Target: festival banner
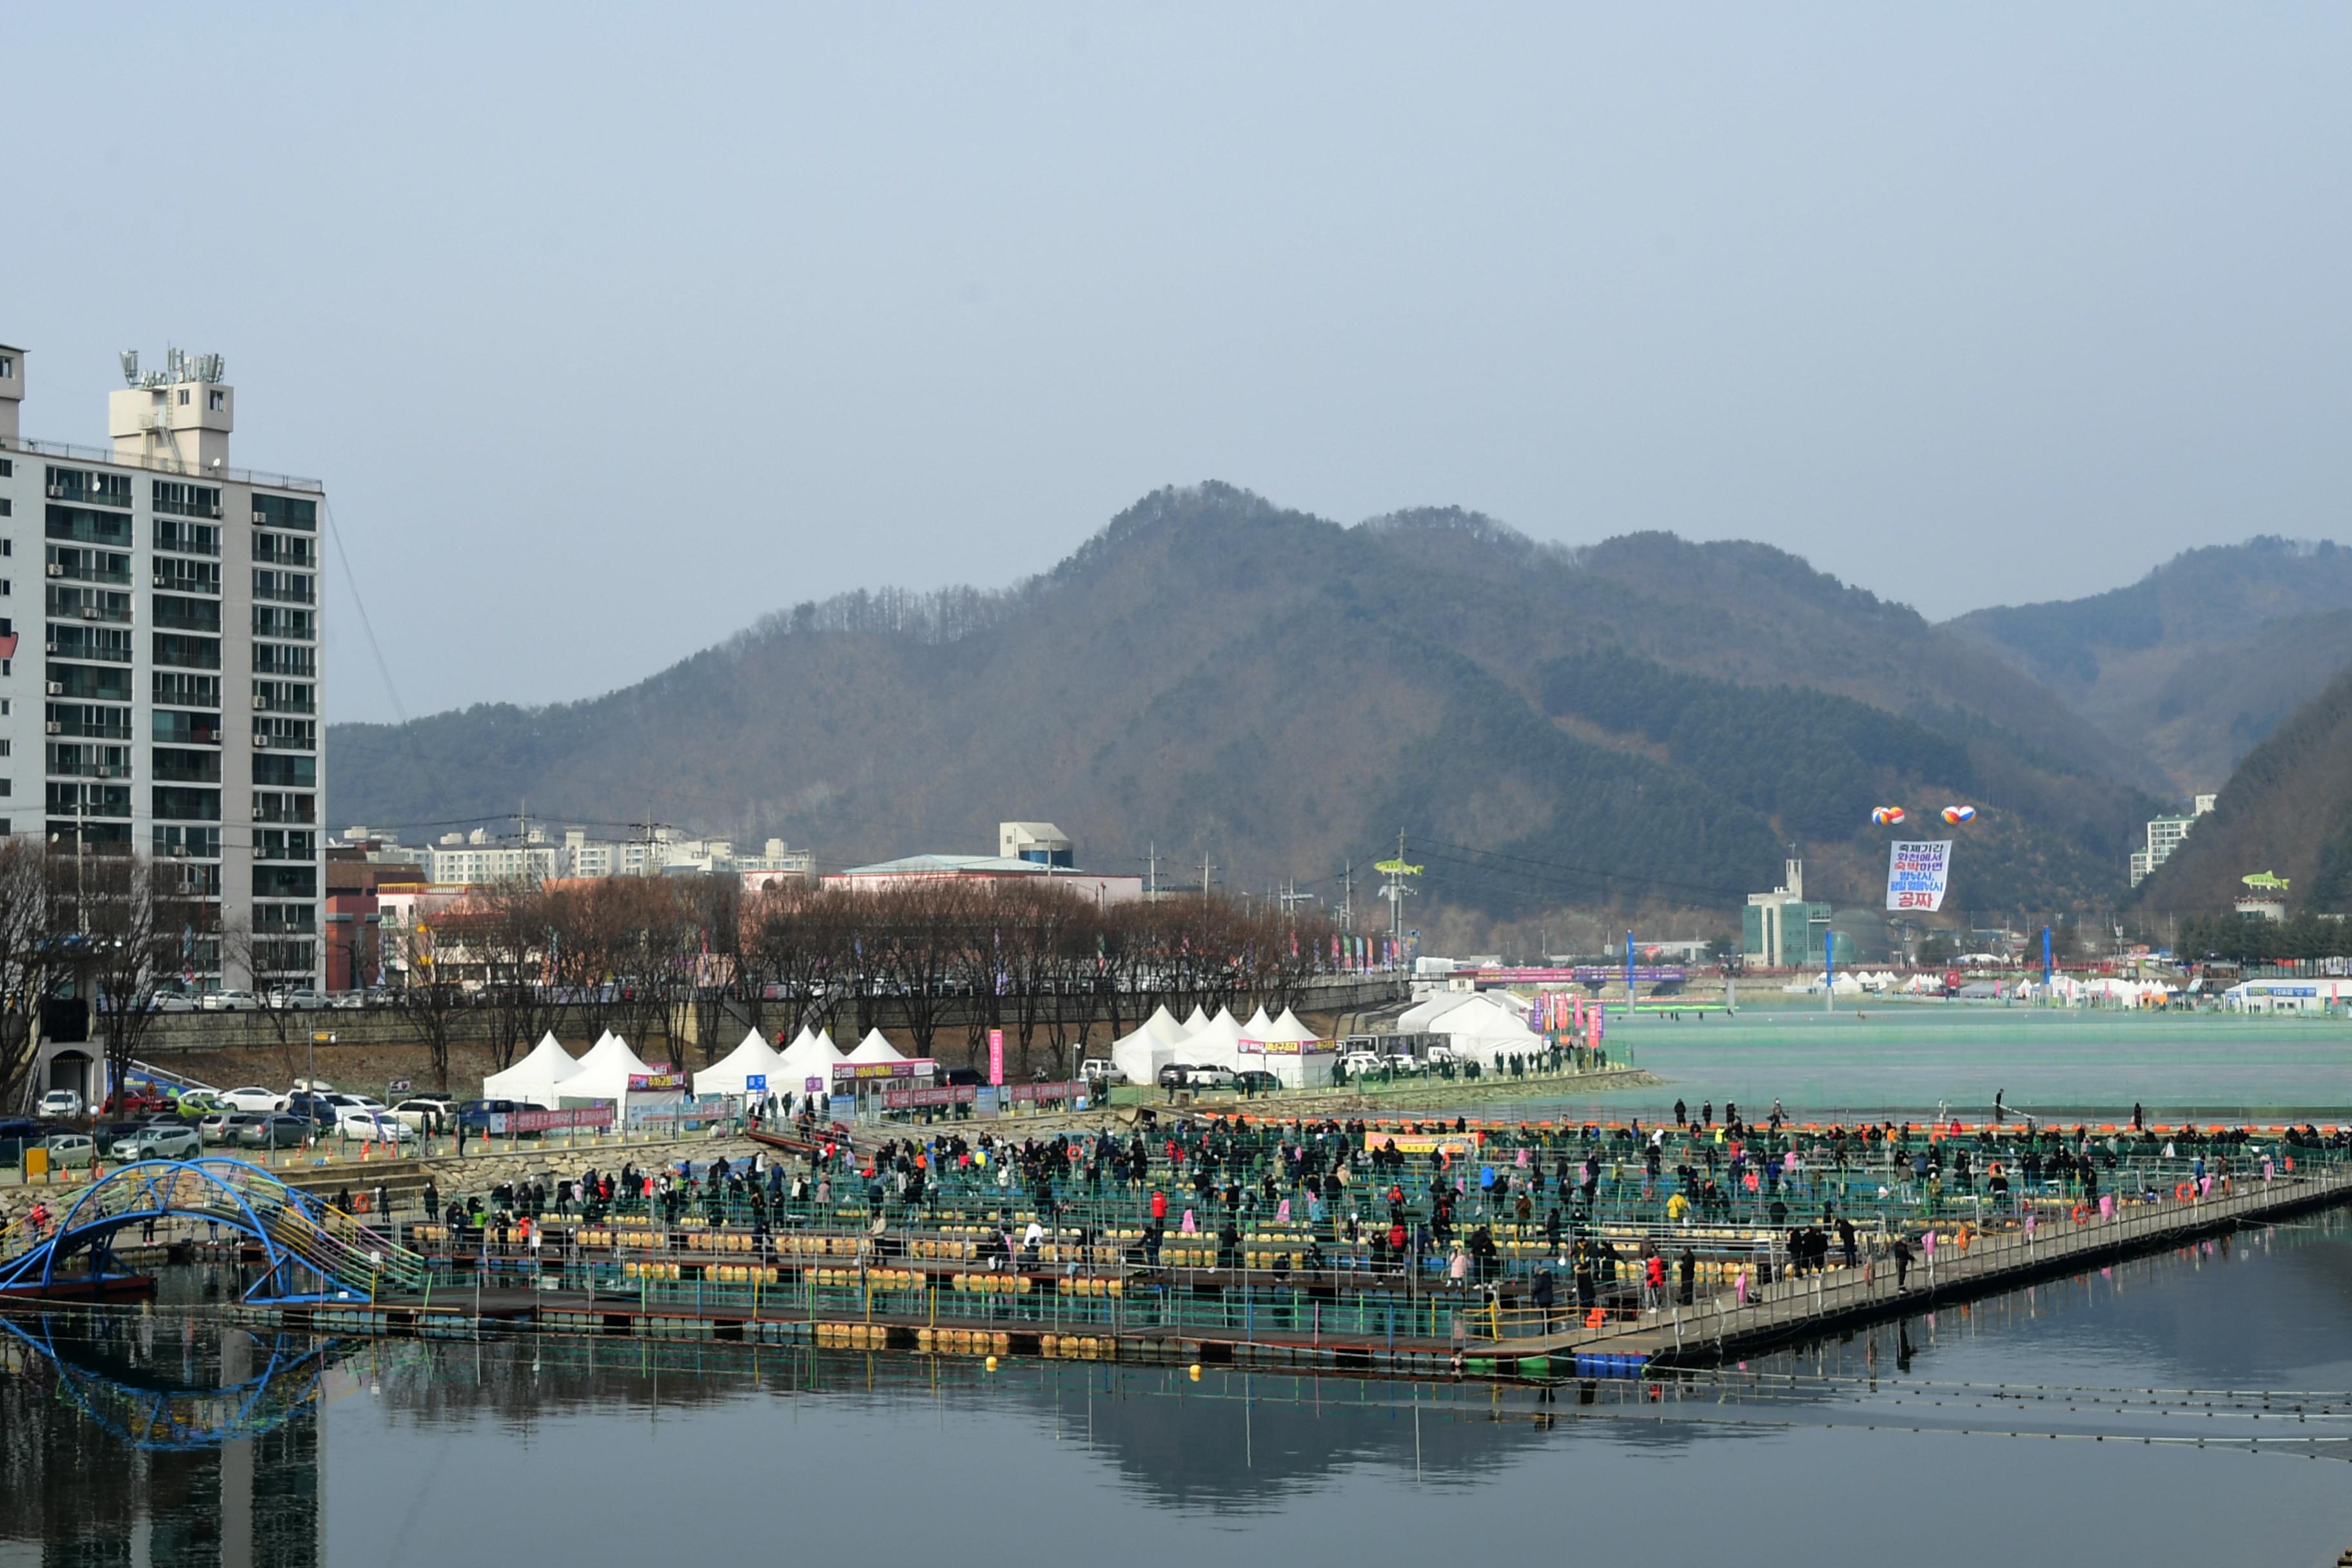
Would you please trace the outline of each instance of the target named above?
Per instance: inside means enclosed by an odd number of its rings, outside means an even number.
[[[1400,1154],[1425,1156],[1444,1152],[1457,1158],[1466,1157],[1476,1150],[1483,1134],[1478,1132],[1412,1133],[1376,1131],[1365,1131],[1364,1147],[1367,1153],[1379,1152],[1392,1144]]]
[[[609,1103],[570,1110],[515,1111],[505,1114],[506,1131],[512,1132],[545,1131],[550,1130],[609,1127],[613,1121],[614,1109]]]
[[[1937,841],[1897,841],[1891,844],[1885,909],[1889,910],[1939,910],[1946,893],[1952,840]]]

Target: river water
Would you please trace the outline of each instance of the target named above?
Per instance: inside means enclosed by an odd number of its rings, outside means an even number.
[[[1940,1104],[1968,1121],[1990,1118],[1996,1092],[2009,1109],[2063,1122],[2126,1121],[2137,1102],[2155,1120],[2225,1121],[2352,1118],[2352,1025],[2342,1020],[1919,1004],[1841,999],[1835,1014],[1778,998],[1743,1004],[1737,1016],[1612,1022],[1606,1042],[1613,1058],[1645,1068],[1668,1080],[1665,1088],[1512,1106],[1511,1116],[1654,1117],[1681,1097],[1695,1114],[1706,1100],[1720,1112],[1727,1099],[1754,1117],[1778,1099],[1801,1120],[1930,1117]]]
[[[1464,1558],[1859,1565],[2054,1562],[2322,1563],[2352,1542],[2352,1229],[2342,1214],[2149,1258],[1699,1376],[1531,1389],[1079,1363],[1003,1363],[552,1336],[469,1343],[255,1338],[202,1317],[206,1279],[183,1270],[155,1312],[8,1320],[0,1386],[0,1563],[631,1564],[807,1558],[987,1563],[1080,1559],[1190,1568],[1225,1550],[1272,1563],[1429,1563]]]

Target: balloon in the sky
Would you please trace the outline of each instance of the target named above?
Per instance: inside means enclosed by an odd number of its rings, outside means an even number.
[[[1905,822],[1906,813],[1901,806],[1881,806],[1874,809],[1871,815],[1874,824],[1881,826],[1896,826]]]
[[[1976,810],[1972,805],[1957,805],[1946,806],[1941,813],[1943,819],[1948,825],[1959,826],[1972,821],[1976,815]]]

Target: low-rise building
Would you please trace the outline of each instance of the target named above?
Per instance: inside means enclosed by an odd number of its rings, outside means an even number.
[[[1805,900],[1801,860],[1792,858],[1785,862],[1783,885],[1769,892],[1750,894],[1743,910],[1742,952],[1745,963],[1769,968],[1809,966],[1825,962],[1832,912],[1830,904]]]

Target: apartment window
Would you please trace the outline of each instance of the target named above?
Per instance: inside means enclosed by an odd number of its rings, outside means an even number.
[[[0,517],[6,517],[13,516],[13,500],[7,498],[0,497]]]
[[[218,638],[157,632],[152,635],[153,662],[159,665],[181,666],[202,669],[216,669],[220,668],[220,642]]]
[[[192,398],[191,391],[186,388],[180,388],[178,392],[177,401],[180,405],[185,406],[190,405]]]
[[[152,830],[153,851],[158,856],[217,859],[220,855],[221,829],[216,826],[156,825]],[[212,890],[216,895],[216,884]]]
[[[0,379],[14,379],[15,372],[15,361],[13,355],[0,355]]]
[[[198,486],[177,481],[151,480],[152,509],[155,512],[204,519],[218,519],[222,516],[221,491],[217,487]]]
[[[155,671],[152,678],[152,701],[161,706],[215,709],[221,707],[221,685],[219,677]]]
[[[221,790],[176,786],[158,786],[152,789],[152,816],[158,818],[189,819],[216,822],[221,818]]]
[[[316,532],[316,502],[310,500],[256,493],[253,497],[253,522],[262,526],[297,529],[308,532]]]
[[[226,410],[226,393],[218,389],[208,390],[207,400],[207,406],[210,411],[221,412]]]

